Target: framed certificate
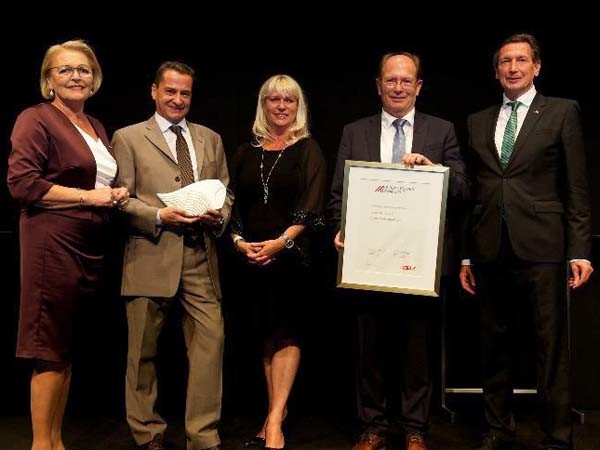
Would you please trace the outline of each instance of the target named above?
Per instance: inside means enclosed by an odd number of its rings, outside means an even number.
[[[338,267],[338,287],[439,297],[449,168],[440,166],[417,166],[410,168],[397,164],[354,161],[348,160],[345,165],[341,228],[341,237],[344,242],[344,247],[339,256]]]

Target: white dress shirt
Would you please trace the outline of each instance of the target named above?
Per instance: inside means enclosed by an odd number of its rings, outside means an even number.
[[[166,141],[174,160],[177,161],[176,143],[177,135],[169,129],[174,124],[169,121],[156,112],[155,115],[155,119]],[[197,167],[197,163],[195,149],[189,128],[185,119],[176,124],[182,128],[182,134],[188,146],[193,169],[194,181],[198,181],[199,179]]]
[[[177,162],[176,140],[177,136],[170,128],[173,124],[155,111],[155,119],[168,145],[174,160]],[[198,181],[199,179],[195,149],[189,128],[185,119],[176,124],[182,128],[182,134],[188,146],[193,170],[194,181]],[[162,222],[160,218],[160,212],[162,208],[157,210],[156,219],[156,224],[158,227],[162,226]]]
[[[499,113],[495,131],[494,139],[499,157],[501,156],[502,143],[506,126],[510,117],[513,108],[506,103],[511,102],[511,100],[503,94],[503,102]],[[536,94],[536,89],[532,84],[532,87],[525,93],[516,99],[520,104],[517,110],[517,126],[515,138],[517,138],[526,116],[533,100]]]
[[[393,123],[397,118],[388,113],[382,109],[381,120],[380,153],[381,162],[388,163],[392,163],[393,143],[396,131],[396,127]],[[414,126],[415,108],[413,107],[402,119],[406,120],[403,126],[403,130],[405,135],[405,154],[410,154],[412,147]]]
[[[74,124],[76,128],[85,140],[92,153],[96,163],[96,173],[95,188],[106,186],[111,186],[117,173],[117,165],[116,161],[105,146],[100,138],[95,139],[81,128],[75,124]]]

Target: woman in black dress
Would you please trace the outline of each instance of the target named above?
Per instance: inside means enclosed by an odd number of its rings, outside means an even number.
[[[325,162],[318,143],[310,137],[306,100],[298,83],[288,75],[275,75],[267,80],[260,89],[253,131],[254,140],[238,148],[231,161],[230,186],[236,195],[231,225],[231,236],[236,250],[244,257],[253,285],[260,287],[252,301],[256,303],[259,333],[262,339],[263,363],[269,401],[268,414],[260,431],[245,446],[264,445],[268,448],[284,449],[285,441],[281,427],[287,411],[287,403],[300,361],[300,345],[301,313],[307,266],[306,229],[323,225],[321,213],[326,179]]]
[[[11,136],[12,151],[9,158],[8,185],[11,194],[20,204],[21,303],[16,356],[32,361],[33,369],[31,380],[31,408],[33,435],[32,450],[64,450],[61,428],[71,380],[71,365],[72,331],[75,312],[81,302],[92,300],[97,290],[103,263],[104,241],[111,209],[125,207],[129,198],[128,189],[112,187],[117,168],[105,130],[99,121],[84,113],[85,101],[98,90],[102,81],[102,73],[94,52],[84,41],[76,40],[52,46],[47,51],[42,64],[40,81],[42,97],[50,101],[27,108],[18,117]]]

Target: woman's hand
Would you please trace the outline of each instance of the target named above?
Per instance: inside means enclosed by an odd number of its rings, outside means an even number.
[[[130,196],[127,188],[121,187],[119,188],[113,188],[111,194],[112,200],[112,206],[117,208],[121,210],[125,209],[128,205]]]
[[[246,257],[248,263],[253,264],[257,264],[256,258],[257,254],[260,249],[255,243],[249,243],[244,240],[240,240],[234,244],[236,250]]]
[[[107,186],[103,186],[95,189],[89,190],[82,190],[81,195],[81,201],[82,205],[86,206],[99,207],[113,207],[113,195],[112,193],[113,189]]]
[[[285,248],[285,241],[281,238],[276,238],[278,239],[264,241],[262,242],[251,244],[255,246],[254,249],[258,250],[255,260],[257,264],[262,265],[266,265],[272,262],[275,258],[275,256]]]

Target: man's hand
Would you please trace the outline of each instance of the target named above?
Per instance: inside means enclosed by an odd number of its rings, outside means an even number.
[[[334,241],[334,245],[337,251],[339,251],[344,248],[344,244],[342,240],[341,242],[340,235],[340,231],[338,231],[335,236]]]
[[[587,261],[581,260],[575,260],[570,263],[571,270],[572,276],[569,278],[568,283],[571,288],[575,289],[585,284],[589,279],[594,269],[591,264]]]
[[[459,276],[461,285],[463,289],[471,295],[475,295],[476,291],[475,277],[474,276],[470,265],[462,265],[460,271]]]
[[[221,223],[223,217],[220,211],[213,209],[209,209],[203,214],[199,216],[198,215],[198,219],[204,224],[211,227],[215,227]]]
[[[405,166],[413,168],[416,165],[425,165],[432,166],[436,165],[433,162],[423,155],[418,153],[411,153],[409,154],[405,154],[402,159],[402,162]]]
[[[164,225],[170,226],[191,225],[199,221],[200,221],[200,217],[189,217],[185,215],[185,211],[179,208],[170,206],[160,209],[159,214],[160,221]]]

